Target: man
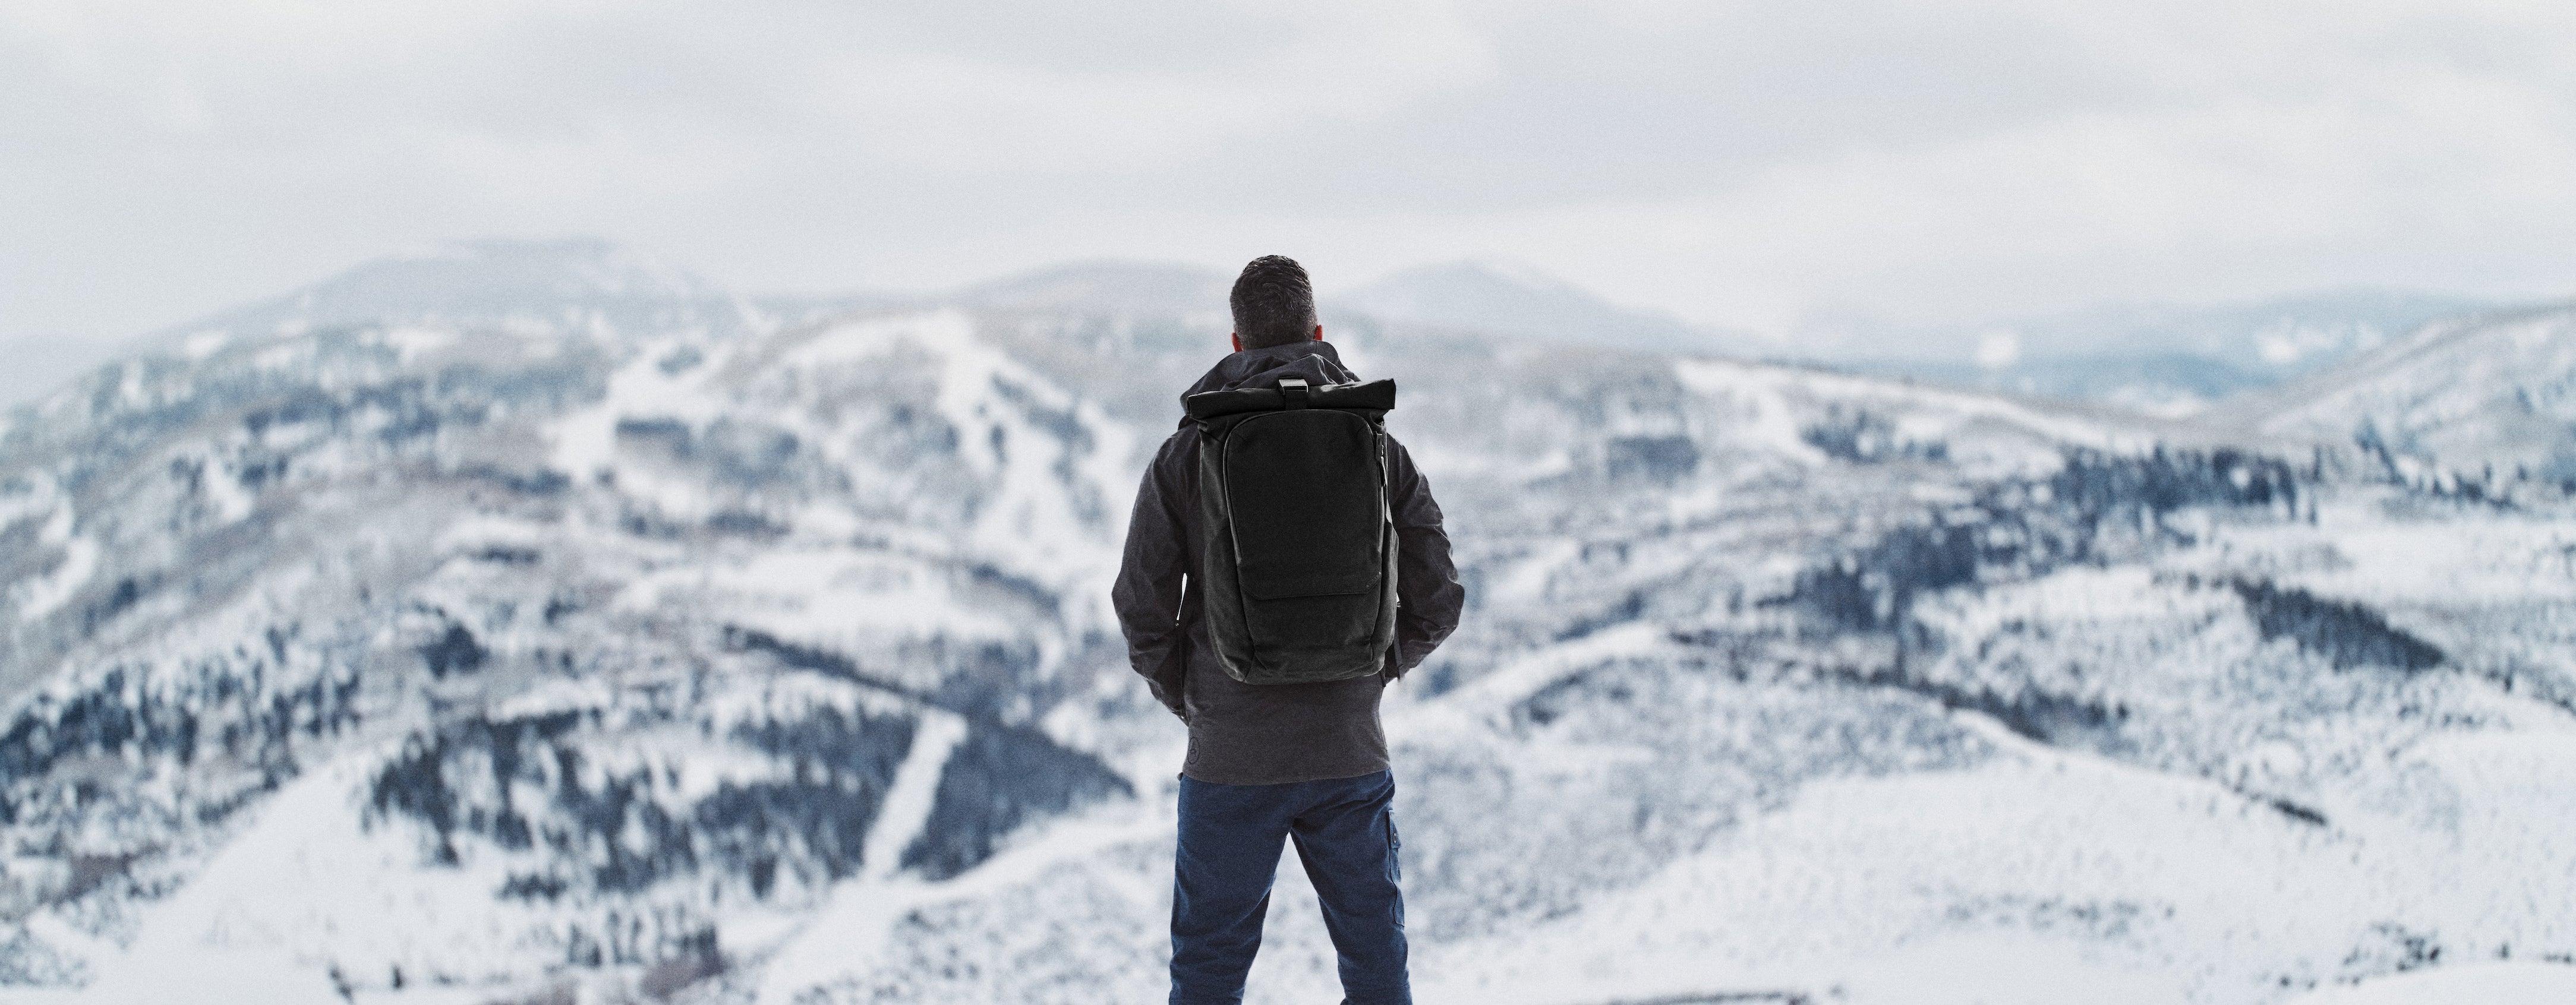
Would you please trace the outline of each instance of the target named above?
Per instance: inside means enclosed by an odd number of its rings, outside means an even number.
[[[1181,779],[1173,918],[1172,1005],[1241,1002],[1284,840],[1292,840],[1321,901],[1326,925],[1337,949],[1346,1005],[1408,1005],[1410,1001],[1388,752],[1377,710],[1383,687],[1420,663],[1456,627],[1463,599],[1438,507],[1402,445],[1386,440],[1387,498],[1397,540],[1395,638],[1377,674],[1320,683],[1255,685],[1228,676],[1212,647],[1201,589],[1198,429],[1188,419],[1161,447],[1139,489],[1113,600],[1136,668],[1154,695],[1187,723],[1189,743]],[[1292,377],[1319,388],[1354,380],[1322,333],[1307,273],[1293,260],[1269,255],[1248,263],[1231,290],[1234,350],[1183,394],[1275,386]]]

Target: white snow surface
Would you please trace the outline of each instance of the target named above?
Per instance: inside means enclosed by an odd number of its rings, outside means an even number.
[[[2515,964],[2485,964],[2422,970],[2321,990],[2296,1000],[2296,1005],[2540,1005],[2576,1001],[2576,966],[2519,963]]]

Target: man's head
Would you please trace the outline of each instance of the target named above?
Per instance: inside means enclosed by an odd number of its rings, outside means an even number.
[[[1310,280],[1304,268],[1289,258],[1274,255],[1260,257],[1248,263],[1234,284],[1229,298],[1234,324],[1234,344],[1237,351],[1266,348],[1321,338],[1321,328],[1317,319]]]

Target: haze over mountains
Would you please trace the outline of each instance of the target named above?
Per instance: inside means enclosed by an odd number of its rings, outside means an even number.
[[[2436,321],[2467,316],[2501,306],[2469,298],[2379,289],[2359,288],[2241,303],[2198,306],[2132,304],[1970,325],[1919,328],[1874,323],[1855,326],[1844,344],[1873,347],[1849,353],[1848,364],[1864,372],[1887,373],[2005,392],[2101,401],[2160,414],[2187,416],[2229,396],[2314,372]]]
[[[19,364],[0,375],[0,402],[11,406],[39,398],[82,371],[119,355],[188,352],[192,338],[200,351],[224,336],[261,336],[369,324],[451,325],[539,334],[564,331],[748,330],[765,323],[753,305],[673,266],[594,238],[548,241],[489,240],[460,242],[360,264],[348,271],[268,299],[240,305],[115,346],[35,340],[20,349]]]
[[[2431,322],[2504,306],[2467,297],[2361,288],[2217,305],[2130,304],[1969,324],[1931,326],[1872,321],[1832,321],[1785,340],[1698,326],[1658,312],[1622,306],[1521,264],[1496,261],[1461,261],[1406,269],[1353,287],[1323,289],[1326,309],[1390,321],[1629,351],[1798,360],[1964,387],[2105,403],[2167,416],[2192,414],[2228,396],[2294,379]],[[13,349],[22,362],[0,378],[0,406],[32,400],[88,367],[120,353],[164,350],[209,331],[265,333],[335,325],[405,321],[485,325],[517,330],[750,331],[861,309],[942,303],[996,310],[1105,309],[1195,317],[1222,313],[1227,277],[1192,265],[1079,261],[989,280],[944,293],[877,291],[816,295],[746,294],[726,291],[675,266],[593,238],[546,241],[476,240],[372,262],[300,290],[179,325],[118,348],[37,340]]]
[[[1158,995],[1178,730],[1127,670],[1104,597],[1138,471],[1180,414],[1174,394],[1221,352],[1223,276],[1157,266],[1070,266],[931,297],[740,299],[561,245],[367,273],[194,327],[9,415],[0,441],[0,985],[14,999],[75,1002],[1111,1002]],[[2387,980],[2513,983],[2550,1002],[2576,972],[2576,842],[2576,485],[2569,465],[2576,308],[2454,318],[2193,421],[1784,364],[1543,340],[1337,308],[1327,323],[1354,369],[1404,388],[1392,418],[1446,507],[1473,605],[1456,639],[1389,696],[1418,976],[1425,1000],[1564,1005],[1727,995],[1904,1004],[1933,1000],[2285,1003]],[[1332,959],[1301,877],[1285,871],[1251,1002],[1330,1000]]]
[[[1405,269],[1334,297],[1338,304],[1390,319],[1529,338],[1649,352],[1744,353],[1755,347],[1750,338],[1723,335],[1662,314],[1624,308],[1529,267],[1497,262],[1458,262]]]

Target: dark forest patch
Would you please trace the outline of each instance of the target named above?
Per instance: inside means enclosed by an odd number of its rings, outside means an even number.
[[[1094,755],[1062,746],[1039,730],[1004,723],[992,709],[991,695],[927,694],[863,671],[854,661],[838,653],[784,642],[764,632],[728,627],[725,638],[732,648],[770,653],[785,664],[895,693],[966,718],[970,732],[946,762],[924,833],[905,849],[901,863],[937,880],[957,875],[987,860],[1010,832],[1041,817],[1063,813],[1115,796],[1133,796],[1132,785]],[[1000,646],[972,647],[971,657],[1008,662],[1025,659]],[[1003,668],[988,667],[986,673],[1001,673]]]
[[[490,657],[490,651],[461,623],[449,621],[445,629],[438,637],[416,649],[434,678],[442,679],[451,673],[470,673],[482,667]]]
[[[989,859],[1009,833],[1040,817],[1057,815],[1116,796],[1133,796],[1129,783],[1090,754],[1065,748],[1036,730],[979,722],[952,753],[942,773],[933,808],[921,835],[904,850],[901,864],[935,880],[951,878]]]
[[[1687,436],[1614,437],[1605,443],[1605,465],[1608,475],[1614,479],[1641,479],[1668,484],[1688,477],[1697,471],[1703,455],[1697,445]]]
[[[2388,624],[2379,612],[2358,604],[2326,600],[2300,589],[2278,587],[2269,582],[2238,581],[2233,584],[2266,641],[2289,637],[2302,649],[2324,657],[2338,670],[2377,665],[2415,673],[2441,665],[2446,656],[2439,648]]]
[[[409,740],[400,754],[380,768],[370,786],[369,803],[374,817],[405,816],[428,829],[430,861],[451,866],[461,860],[457,841],[470,835],[506,852],[534,853],[548,860],[541,869],[514,871],[496,895],[507,898],[555,900],[570,891],[634,893],[670,877],[714,870],[737,879],[765,897],[784,866],[824,881],[853,875],[865,860],[864,840],[915,734],[909,716],[874,716],[823,708],[798,719],[738,723],[725,735],[781,763],[783,778],[726,781],[695,801],[682,799],[675,777],[644,766],[605,771],[591,764],[585,742],[599,731],[597,716],[576,710],[500,719],[477,717]],[[534,806],[519,795],[527,791],[545,794]]]

